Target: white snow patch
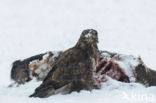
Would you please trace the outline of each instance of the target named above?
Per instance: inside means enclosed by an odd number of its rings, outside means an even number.
[[[85,38],[89,39],[90,37],[91,39],[92,35],[93,34],[89,33],[85,35]]]

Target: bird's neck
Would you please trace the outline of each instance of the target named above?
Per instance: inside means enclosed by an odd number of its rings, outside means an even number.
[[[90,43],[83,41],[79,41],[76,45],[75,47],[84,51],[85,52],[91,54],[89,55],[94,55],[98,52],[98,48],[97,43]]]

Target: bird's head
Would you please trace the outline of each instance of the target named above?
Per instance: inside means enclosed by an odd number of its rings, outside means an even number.
[[[96,30],[92,29],[87,29],[83,31],[81,35],[80,40],[85,42],[92,43],[98,43],[98,34]]]

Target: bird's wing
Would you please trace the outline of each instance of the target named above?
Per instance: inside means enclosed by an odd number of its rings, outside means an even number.
[[[56,78],[57,74],[58,76],[62,74],[58,74],[59,72],[62,73],[61,71],[66,69],[63,67],[66,67],[69,61],[67,61],[71,58],[69,58],[70,56],[68,55],[73,53],[71,53],[72,51],[72,49],[70,49],[66,51],[62,53],[61,52],[61,56],[60,54],[59,56],[53,65],[52,69],[50,71],[44,80],[43,83],[52,79],[52,77],[54,74]]]

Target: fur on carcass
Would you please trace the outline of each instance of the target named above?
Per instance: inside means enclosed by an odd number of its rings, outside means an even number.
[[[96,70],[95,74],[94,72],[95,86],[96,88],[100,88],[101,87],[101,83],[107,81],[106,75],[107,76],[118,81],[119,81],[127,83],[133,82],[137,82],[141,83],[146,86],[156,86],[156,71],[153,70],[147,67],[141,59],[140,57],[135,57],[131,55],[117,54],[119,53],[113,53],[106,51],[100,51],[100,57]],[[52,67],[55,62],[61,53],[60,51],[58,52],[49,52],[41,54],[22,60],[15,61],[13,64],[11,72],[11,79],[15,81],[15,83],[19,84],[23,84],[35,78],[40,81],[43,81]]]

